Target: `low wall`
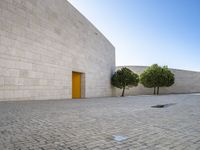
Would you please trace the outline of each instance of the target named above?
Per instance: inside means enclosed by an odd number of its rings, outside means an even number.
[[[173,86],[165,88],[160,88],[160,94],[168,94],[191,93],[200,93],[200,72],[189,71],[183,70],[171,69],[171,70],[175,75],[175,83]],[[143,85],[139,84],[138,87],[135,87],[127,89],[126,88],[125,95],[129,96],[132,95],[143,95],[152,94],[153,92],[153,88],[145,88]],[[122,66],[130,69],[134,72],[138,74],[140,74],[148,67],[140,66]],[[114,88],[113,95],[116,96],[120,96],[122,91],[121,89]],[[116,67],[116,71],[117,70],[123,67],[119,66],[121,67]]]

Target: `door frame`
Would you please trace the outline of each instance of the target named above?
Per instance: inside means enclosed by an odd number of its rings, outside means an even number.
[[[81,100],[83,98],[85,98],[85,73],[78,71],[72,71],[72,78],[71,76],[72,84],[71,92],[72,96],[72,99],[78,99],[80,98],[73,98],[73,73],[77,73],[80,74],[80,96]]]

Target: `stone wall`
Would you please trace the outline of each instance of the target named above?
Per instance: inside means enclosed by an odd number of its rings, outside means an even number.
[[[93,97],[112,96],[112,89],[110,83],[110,78],[115,68],[115,51],[112,45],[97,29],[68,2],[65,0],[0,0],[0,100],[29,100],[52,99],[63,99],[72,97],[72,71],[83,72],[85,77],[84,86],[85,97]]]
[[[171,70],[175,75],[175,83],[173,86],[166,88],[160,88],[160,94],[172,94],[176,93],[180,94],[185,93],[200,93],[200,72],[189,71],[183,70],[171,69]],[[126,89],[125,94],[126,95],[140,95],[153,94],[153,88],[146,88],[139,84],[139,86],[128,89]],[[147,67],[139,66],[126,66],[134,72],[138,74],[141,74],[146,68]],[[119,89],[114,88],[114,95],[116,96],[120,96],[121,94],[121,90]],[[118,69],[122,67],[120,67],[115,68]]]

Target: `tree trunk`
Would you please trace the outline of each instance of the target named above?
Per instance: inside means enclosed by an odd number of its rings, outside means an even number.
[[[155,96],[156,92],[156,87],[154,87],[154,93],[153,93]]]
[[[157,95],[159,95],[159,87],[157,87]]]
[[[124,87],[122,93],[121,97],[124,97],[125,89]]]

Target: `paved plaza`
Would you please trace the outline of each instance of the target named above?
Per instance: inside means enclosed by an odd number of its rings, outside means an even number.
[[[166,150],[170,149],[181,150],[200,150],[200,95],[196,94],[192,95],[176,95],[154,96],[141,96],[109,98],[100,98],[76,100],[27,101],[15,102],[0,102],[0,150],[105,150]],[[164,108],[152,108],[151,106],[159,104],[174,104]],[[114,140],[113,136],[122,136],[128,138],[121,141]]]

